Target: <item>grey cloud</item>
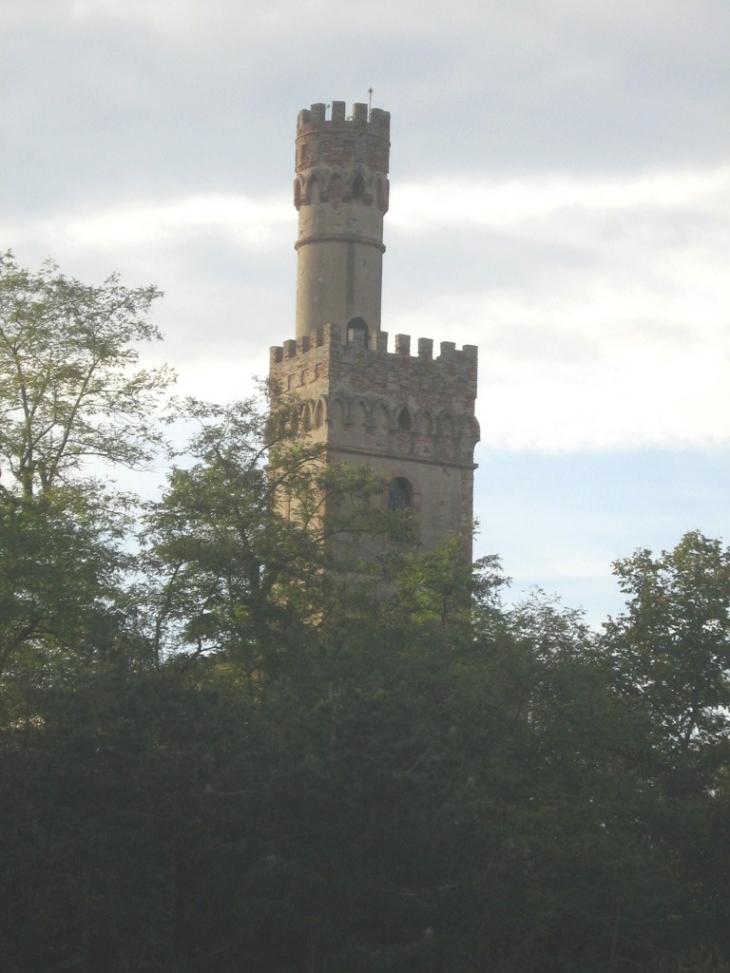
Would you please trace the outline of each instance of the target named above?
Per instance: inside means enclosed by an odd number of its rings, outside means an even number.
[[[154,18],[141,5],[138,19],[119,16],[120,6],[98,7],[91,17],[47,20],[47,3],[31,8],[25,24],[10,25],[1,44],[8,94],[4,121],[6,213],[40,212],[58,200],[131,198],[196,189],[268,192],[289,184],[291,131],[296,110],[315,100],[366,98],[369,85],[375,87],[377,103],[393,111],[393,180],[434,173],[637,170],[647,166],[715,161],[728,155],[730,102],[730,64],[723,42],[730,32],[730,7],[711,2],[695,2],[691,19],[682,16],[688,6],[676,0],[643,14],[626,4],[611,4],[609,15],[594,7],[553,4],[454,4],[446,16],[440,7],[384,4],[361,11],[347,26],[330,2],[312,6],[273,4],[258,17],[249,5],[214,3],[210,15],[192,16],[201,5],[161,4]],[[172,27],[161,30],[166,8]]]

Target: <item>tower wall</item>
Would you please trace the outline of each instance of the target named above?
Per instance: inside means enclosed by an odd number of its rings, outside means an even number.
[[[355,103],[352,117],[346,118],[344,102],[333,102],[331,118],[326,119],[325,104],[316,104],[299,113],[297,125],[294,202],[298,211],[296,336],[305,336],[325,322],[334,321],[345,327],[355,318],[365,322],[370,333],[379,331],[382,284],[383,218],[388,208],[389,186],[388,182],[390,113]]]
[[[383,331],[372,337],[369,346],[363,340],[344,345],[340,327],[328,325],[301,339],[271,349],[270,376],[277,386],[302,399],[300,426],[315,441],[326,443],[328,462],[364,465],[387,478],[403,478],[413,487],[412,505],[418,524],[420,543],[427,548],[460,531],[471,521],[473,505],[473,453],[480,431],[473,411],[477,387],[477,348],[469,345],[458,351],[452,342],[441,342],[439,357],[433,358],[433,343],[428,339],[419,339],[417,356],[410,353],[410,338],[396,335],[394,352],[387,351],[387,335]]]

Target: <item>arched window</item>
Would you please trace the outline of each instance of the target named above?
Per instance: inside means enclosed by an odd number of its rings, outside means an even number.
[[[341,398],[337,397],[330,402],[328,409],[328,415],[332,428],[340,428],[348,424],[348,417],[345,404]]]
[[[358,174],[355,178],[352,184],[352,197],[355,199],[363,199],[365,192],[365,181],[362,175]]]
[[[359,344],[367,348],[369,334],[368,327],[364,319],[360,317],[355,317],[350,320],[347,325],[347,345]]]
[[[416,422],[416,427],[419,431],[428,435],[432,434],[433,424],[431,414],[425,409],[417,415]]]
[[[307,183],[306,190],[306,201],[309,203],[318,203],[320,199],[320,183],[316,175],[312,175]]]
[[[376,189],[378,207],[384,212],[387,212],[389,204],[389,189],[387,180],[378,179]]]
[[[331,199],[338,200],[342,195],[344,188],[344,184],[342,178],[338,173],[334,173],[330,179],[328,187],[328,194]]]
[[[398,429],[402,431],[410,431],[412,428],[412,417],[407,407],[403,407],[398,416]]]
[[[395,512],[407,509],[412,506],[412,499],[413,493],[411,485],[408,480],[402,477],[396,477],[390,482],[388,493],[388,508],[389,512]]]

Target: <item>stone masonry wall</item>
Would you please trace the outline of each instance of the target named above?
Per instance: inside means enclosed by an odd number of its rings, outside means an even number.
[[[341,329],[337,324],[329,324],[305,337],[272,347],[270,351],[271,377],[280,382],[283,388],[294,389],[322,384],[322,391],[335,380],[354,394],[378,392],[387,396],[400,389],[406,396],[416,388],[421,390],[441,406],[473,411],[477,388],[477,346],[469,345],[458,351],[453,342],[441,342],[439,357],[433,358],[433,343],[431,339],[418,339],[418,355],[411,355],[410,336],[396,335],[394,353],[387,350],[388,336],[385,332],[373,333],[370,346],[366,347],[359,333],[353,333],[353,344],[343,345]]]
[[[271,349],[270,377],[285,392],[297,395],[302,401],[301,428],[316,441],[327,443],[328,462],[365,465],[388,478],[403,477],[413,486],[413,508],[419,521],[422,545],[430,547],[443,538],[460,532],[472,517],[473,450],[480,437],[474,410],[477,376],[477,348],[469,345],[458,351],[452,342],[442,342],[438,358],[434,358],[431,340],[420,339],[417,356],[410,355],[410,338],[396,335],[396,351],[388,352],[386,333],[372,335],[372,347],[366,347],[356,332],[354,344],[343,345],[339,327],[328,325],[309,336]]]
[[[296,336],[305,336],[328,320],[346,323],[354,318],[362,318],[371,331],[380,329],[383,244],[383,217],[388,208],[389,186],[388,179],[390,114],[377,108],[369,112],[366,104],[354,104],[352,117],[346,117],[344,102],[333,101],[331,118],[326,118],[325,105],[320,103],[300,112],[298,117],[295,161],[294,204],[298,212]]]

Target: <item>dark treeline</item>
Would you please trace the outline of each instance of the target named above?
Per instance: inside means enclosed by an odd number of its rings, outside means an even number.
[[[730,968],[730,783],[728,776],[730,553],[720,542],[689,532],[672,552],[640,551],[614,566],[627,608],[595,634],[576,613],[539,596],[515,608],[500,600],[505,581],[496,558],[465,566],[457,541],[424,555],[409,540],[409,516],[382,514],[382,483],[366,474],[323,467],[315,447],[292,436],[289,408],[243,403],[224,408],[189,401],[175,406],[192,431],[189,444],[174,458],[161,500],[145,504],[88,475],[90,457],[131,467],[146,463],[163,442],[160,409],[170,376],[140,369],[136,347],[159,336],[146,319],[155,289],[126,290],[114,277],[95,289],[66,278],[51,264],[31,275],[4,256],[0,286],[0,967],[10,973],[619,973],[726,973]],[[366,567],[353,562],[363,536],[382,553]],[[276,513],[284,495],[297,515],[290,521]]]

